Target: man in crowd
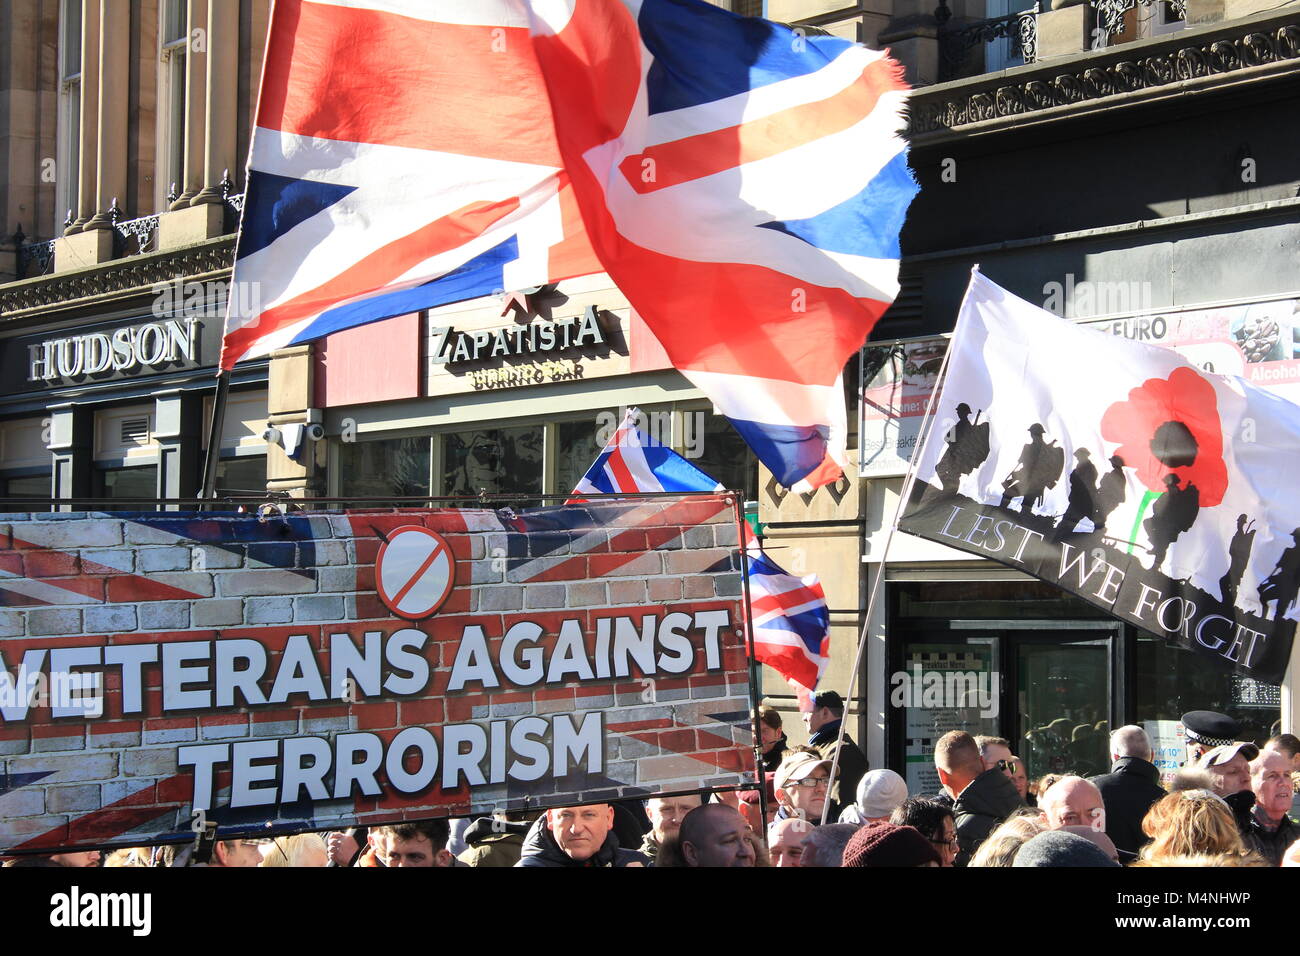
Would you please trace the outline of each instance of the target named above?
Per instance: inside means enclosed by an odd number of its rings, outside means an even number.
[[[941,867],[940,857],[934,847],[914,828],[907,826],[896,826],[887,822],[877,822],[860,827],[850,840],[845,849],[842,863],[842,867]]]
[[[1279,866],[1288,848],[1300,838],[1300,828],[1287,816],[1292,804],[1293,792],[1290,775],[1290,760],[1279,750],[1265,749],[1250,764],[1250,782],[1255,801],[1247,831],[1244,835],[1246,845],[1260,853],[1275,866]]]
[[[830,761],[805,751],[792,751],[782,762],[776,771],[774,786],[779,806],[776,817],[777,822],[784,819],[798,819],[809,825],[816,825],[820,823],[827,798],[830,780]]]
[[[409,822],[373,828],[371,832],[379,861],[387,868],[410,867],[447,867],[455,865],[453,856],[447,848],[450,835],[450,825],[446,819],[418,822]]]
[[[610,803],[550,809],[534,823],[526,838],[518,867],[613,867],[644,866],[649,862],[641,852],[621,848],[614,832],[615,809]]]
[[[803,840],[803,852],[799,864],[805,868],[838,868],[842,866],[843,853],[849,841],[859,828],[856,824],[836,823],[827,824],[807,830]]]
[[[1181,721],[1184,727],[1187,752],[1187,764],[1197,764],[1206,752],[1216,747],[1228,745],[1234,742],[1240,733],[1240,725],[1236,720],[1218,712],[1201,710],[1189,712],[1182,715]]]
[[[1160,783],[1159,771],[1152,762],[1153,754],[1150,740],[1144,729],[1134,724],[1116,729],[1110,736],[1111,773],[1094,777],[1091,781],[1101,793],[1105,808],[1106,832],[1117,848],[1122,862],[1132,861],[1147,839],[1141,828],[1142,821],[1151,806],[1166,794]]]
[[[803,867],[802,859],[805,853],[805,840],[809,834],[823,828],[814,826],[799,818],[787,818],[776,820],[768,829],[768,843],[772,867]]]
[[[1217,746],[1202,754],[1197,767],[1209,774],[1214,792],[1224,800],[1232,811],[1244,841],[1249,838],[1252,822],[1252,809],[1256,799],[1251,789],[1250,762],[1259,757],[1259,749],[1251,742],[1234,742],[1227,745]]]
[[[702,804],[702,797],[699,793],[680,796],[651,798],[646,801],[646,810],[652,829],[644,835],[640,852],[653,862],[663,841],[671,834],[676,833],[686,815]]]
[[[101,859],[101,852],[97,850],[54,854],[49,857],[50,861],[59,866],[68,867],[98,867]]]
[[[896,826],[911,826],[929,840],[939,854],[942,867],[952,867],[959,849],[954,816],[950,806],[931,800],[917,797],[908,799],[892,812],[888,821]]]
[[[1029,793],[1029,780],[1027,766],[1024,760],[1020,756],[1012,755],[1012,779],[1022,803],[1031,806],[1036,806],[1035,798]]]
[[[816,695],[812,703],[812,710],[803,715],[810,735],[808,744],[818,751],[823,758],[836,766],[836,779],[832,782],[829,797],[831,804],[829,821],[836,821],[843,810],[854,801],[859,781],[869,768],[868,760],[849,734],[844,734],[842,746],[838,740],[845,711],[843,700],[836,691],[827,691]],[[840,754],[836,762],[836,751]]]
[[[1039,799],[1040,812],[1050,829],[1057,830],[1073,826],[1087,826],[1099,831],[1106,830],[1106,811],[1102,794],[1095,785],[1081,777],[1068,775],[1055,782]]]
[[[254,840],[234,839],[236,840],[219,840],[214,843],[211,857],[208,865],[215,867],[247,868],[259,866],[262,860],[259,843]]]
[[[898,773],[888,769],[877,769],[864,774],[858,784],[856,800],[840,814],[839,822],[861,825],[865,823],[889,820],[891,813],[909,797],[906,782]]]
[[[979,735],[974,738],[980,750],[981,756],[986,770],[993,769],[1001,764],[1001,770],[1014,780],[1014,775],[1011,765],[1014,759],[1007,740],[1000,737]]]
[[[765,773],[773,773],[779,765],[785,752],[790,747],[783,731],[783,723],[779,712],[774,708],[764,704],[759,709],[759,728],[761,739],[763,768]]]
[[[756,859],[754,847],[749,838],[749,828],[743,817],[733,808],[720,804],[708,804],[694,808],[683,817],[678,833],[680,854],[687,867],[754,867]]]
[[[1006,817],[1021,805],[1016,789],[1010,778],[1002,770],[995,768],[986,770],[976,740],[965,731],[951,731],[940,738],[935,747],[934,758],[940,780],[946,792],[952,796],[959,849],[954,866],[965,866],[980,844]]]

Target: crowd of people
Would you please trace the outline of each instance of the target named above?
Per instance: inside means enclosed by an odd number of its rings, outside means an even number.
[[[867,759],[849,735],[841,735],[843,700],[832,691],[817,696],[805,718],[810,744],[789,747],[777,711],[764,706],[758,714],[765,790],[675,795],[464,819],[410,822],[330,833],[215,841],[202,865],[222,867],[339,866],[370,868],[476,866],[499,867],[1041,867],[1300,866],[1300,826],[1289,816],[1300,777],[1300,739],[1285,733],[1260,746],[1235,739],[1240,727],[1230,717],[1205,710],[1183,715],[1189,758],[1166,788],[1153,761],[1152,743],[1141,726],[1123,726],[1109,735],[1110,772],[1088,778],[1078,773],[1053,773],[1031,784],[1024,764],[1005,739],[952,730],[937,742],[933,755],[940,791],[913,795],[902,776],[888,769],[869,770]],[[10,859],[5,866],[195,866],[192,845],[118,849],[103,860],[96,850]]]

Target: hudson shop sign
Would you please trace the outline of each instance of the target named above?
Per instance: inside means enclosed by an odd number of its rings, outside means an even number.
[[[215,358],[219,344],[219,321],[197,317],[161,318],[74,330],[61,334],[46,333],[12,340],[4,350],[2,390],[9,392],[40,388],[50,388],[132,377],[170,371],[195,369],[211,363],[207,356]]]

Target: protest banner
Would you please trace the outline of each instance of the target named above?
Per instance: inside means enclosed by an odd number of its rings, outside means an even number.
[[[524,512],[446,509],[270,515],[161,513],[0,515],[0,816],[0,850],[43,850],[180,841],[215,821],[223,835],[287,832],[552,806],[752,784],[754,759],[736,507],[727,495],[602,502]]]
[[[1289,662],[1300,593],[1300,510],[1290,492],[1288,470],[1300,445],[1300,407],[1235,377],[1211,373],[1188,362],[1176,351],[1121,339],[1056,317],[1004,291],[976,271],[963,304],[938,405],[956,424],[931,429],[914,466],[917,479],[899,524],[901,530],[1020,569],[1239,675],[1268,683],[1279,683]]]

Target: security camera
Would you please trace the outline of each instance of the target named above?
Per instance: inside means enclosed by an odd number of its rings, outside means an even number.
[[[306,436],[312,440],[319,441],[325,437],[325,431],[322,425],[318,423],[307,424],[305,431]]]
[[[268,425],[262,433],[262,439],[266,442],[272,444],[279,444],[281,440],[281,433],[279,429],[273,425]]]

